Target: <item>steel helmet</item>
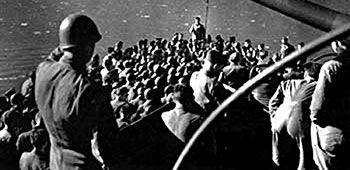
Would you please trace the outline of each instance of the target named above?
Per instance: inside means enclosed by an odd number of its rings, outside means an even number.
[[[64,49],[68,48],[82,45],[93,44],[99,41],[102,37],[98,30],[97,26],[92,19],[87,16],[80,14],[71,14],[65,18],[61,23],[59,29],[59,34],[60,48]]]

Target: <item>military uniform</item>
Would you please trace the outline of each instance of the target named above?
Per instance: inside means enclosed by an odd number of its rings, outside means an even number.
[[[219,104],[232,94],[231,91],[227,90],[221,82],[219,82],[217,76],[212,75],[209,71],[201,70],[193,73],[190,80],[190,85],[192,88],[194,92],[195,100],[202,108],[204,108],[207,113],[210,113],[217,108]]]
[[[322,66],[317,84],[313,95],[310,108],[311,112],[311,119],[313,122],[311,128],[311,139],[312,139],[314,159],[319,168],[323,170],[328,169],[349,169],[348,156],[350,148],[350,144],[348,140],[346,140],[350,134],[350,109],[349,105],[350,97],[349,81],[350,65],[350,61],[348,53],[344,53],[345,56],[340,56],[337,58],[327,62]]]
[[[84,75],[73,69],[69,62],[62,60],[58,62],[47,60],[40,64],[37,70],[37,76],[35,90],[36,101],[45,124],[50,136],[51,145],[50,162],[50,166],[51,170],[92,169],[100,169],[100,164],[93,156],[91,150],[91,144],[92,134],[95,129],[98,133],[101,155],[108,164],[112,153],[110,149],[113,141],[112,137],[118,132],[118,127],[113,116],[113,112],[108,97],[109,95],[99,86],[90,82]]]

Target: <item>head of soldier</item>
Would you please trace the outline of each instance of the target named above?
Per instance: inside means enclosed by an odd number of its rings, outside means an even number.
[[[173,95],[172,97],[174,102],[176,103],[180,103],[184,105],[191,103],[191,101],[194,101],[193,91],[191,87],[183,84],[176,84],[173,89]]]
[[[226,55],[222,55],[219,51],[215,50],[209,50],[206,54],[205,61],[204,59],[203,69],[204,69],[209,72],[213,73],[216,75],[218,75],[226,65],[228,60]]]
[[[350,43],[346,40],[335,40],[337,41],[333,41],[331,44],[331,47],[334,52],[338,54],[338,55],[350,50]]]
[[[31,143],[38,153],[42,154],[46,154],[50,152],[50,141],[48,132],[44,129],[43,129],[36,127],[36,129],[35,127],[29,137]]]
[[[97,26],[93,20],[89,17],[85,15],[79,14],[69,14],[61,23],[59,29],[59,43],[60,41],[59,47],[63,52],[64,54],[60,60],[60,61],[64,61],[70,63],[75,69],[80,70],[85,70],[87,64],[90,60],[93,54],[95,47],[95,45],[102,37],[98,30]]]
[[[123,43],[124,45],[123,41],[117,41],[119,42],[115,43],[115,47],[114,50],[116,51],[117,50],[121,50],[123,47]]]
[[[281,44],[285,44],[288,43],[289,39],[288,36],[284,36],[286,37],[282,37],[281,42]]]
[[[237,52],[233,52],[229,57],[229,62],[234,64],[238,64],[237,65],[241,62],[242,58],[241,54]]]
[[[199,24],[201,19],[200,18],[198,15],[196,18],[195,16],[195,24]]]

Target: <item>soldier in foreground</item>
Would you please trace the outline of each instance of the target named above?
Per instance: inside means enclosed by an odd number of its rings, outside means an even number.
[[[313,151],[313,157],[316,164],[320,170],[337,169],[349,169],[348,157],[350,145],[348,138],[350,130],[350,115],[349,117],[350,109],[349,105],[350,97],[349,81],[350,65],[349,53],[350,51],[350,43],[346,40],[332,42],[332,49],[337,55],[337,57],[328,61],[322,65],[317,83],[312,98],[310,109],[311,113],[310,117],[312,122],[311,127],[311,136]]]
[[[92,57],[95,45],[101,38],[101,36],[96,25],[92,19],[87,16],[79,14],[71,14],[61,22],[59,30],[59,47],[62,52],[59,59],[55,60],[49,58],[44,61],[38,66],[35,85],[35,95],[37,104],[49,134],[51,143],[50,158],[50,170],[68,170],[77,169],[92,170],[101,169],[101,163],[93,156],[91,146],[91,140],[94,132],[96,132],[99,150],[105,164],[110,166],[113,150],[111,147],[116,140],[112,138],[117,136],[118,131],[118,127],[112,114],[113,112],[109,102],[108,95],[101,86],[89,80],[86,73],[86,66]]]

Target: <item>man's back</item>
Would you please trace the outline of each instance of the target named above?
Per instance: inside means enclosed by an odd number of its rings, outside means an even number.
[[[50,61],[45,61],[39,65],[37,72],[37,77],[35,91],[37,104],[50,136],[51,144],[51,156],[50,161],[51,169],[74,169],[78,167],[88,169],[97,169],[98,164],[95,158],[93,158],[91,151],[91,145],[90,141],[92,137],[92,131],[96,129],[98,123],[101,119],[110,119],[113,121],[112,111],[107,98],[108,95],[104,95],[103,91],[99,88],[94,87],[82,74],[80,74],[67,63]],[[109,112],[111,114],[105,114]]]
[[[20,165],[19,165],[20,170],[49,170],[49,161],[47,156],[45,155],[40,155],[36,154],[34,150],[31,152],[24,152],[21,157],[20,160]]]
[[[341,129],[343,130],[347,127],[346,131],[350,132],[349,124],[350,118],[349,114],[350,110],[348,105],[350,100],[350,94],[349,83],[350,79],[348,75],[349,75],[350,71],[349,67],[350,65],[350,59],[346,58],[339,58],[326,62],[322,67],[320,73],[319,79],[314,93],[312,102],[310,108],[312,112],[317,113],[310,116],[314,119],[318,119],[318,121],[323,122]]]
[[[292,102],[292,99],[297,90],[304,84],[307,83],[306,80],[300,79],[294,79],[290,80],[282,81],[277,88],[277,89],[273,96],[271,97],[270,102],[270,107],[271,111],[275,111],[283,102]]]
[[[60,138],[63,140],[56,143],[62,143],[64,146],[79,147],[85,148],[80,145],[89,141],[90,136],[83,136],[77,137],[80,135],[87,135],[86,133],[91,127],[88,129],[79,126],[82,126],[77,122],[86,116],[95,116],[93,115],[78,115],[83,111],[79,109],[84,109],[81,104],[88,104],[80,97],[89,97],[81,95],[87,95],[84,91],[88,89],[90,85],[88,81],[71,69],[69,65],[58,62],[52,62],[48,61],[41,64],[38,69],[37,84],[36,91],[37,97],[37,101],[40,110],[45,112],[41,112],[48,129],[51,133],[50,134],[56,138]],[[80,132],[79,134],[75,134],[74,132]],[[83,138],[87,141],[82,141]]]
[[[315,81],[303,79],[292,79],[281,82],[269,103],[270,111],[272,115],[271,119],[272,131],[274,137],[272,141],[273,145],[273,160],[279,168],[290,167],[297,169],[309,168],[309,166],[313,166],[312,160],[310,140],[310,126],[311,122],[309,118],[310,112],[308,109],[311,101],[311,97],[316,85]]]
[[[202,120],[199,114],[187,112],[186,111],[180,108],[176,108],[170,111],[162,113],[162,118],[164,122],[171,132],[184,142],[187,142],[193,134],[198,128]]]
[[[211,78],[207,76],[206,75],[205,71],[201,70],[202,71],[194,72],[192,75],[190,81],[190,85],[192,88],[194,92],[195,101],[203,108],[208,112],[212,111],[217,107],[219,103],[215,99],[214,95],[212,94],[213,92],[214,86],[217,81],[215,77]]]
[[[349,169],[348,156],[350,145],[347,139],[350,133],[350,109],[349,105],[350,97],[350,93],[349,84],[350,80],[349,76],[350,72],[349,45],[347,41],[333,41],[332,46],[333,50],[338,56],[322,65],[316,87],[312,97],[310,108],[311,113],[310,117],[312,121],[311,130],[311,136],[314,156],[314,160],[319,169]]]

